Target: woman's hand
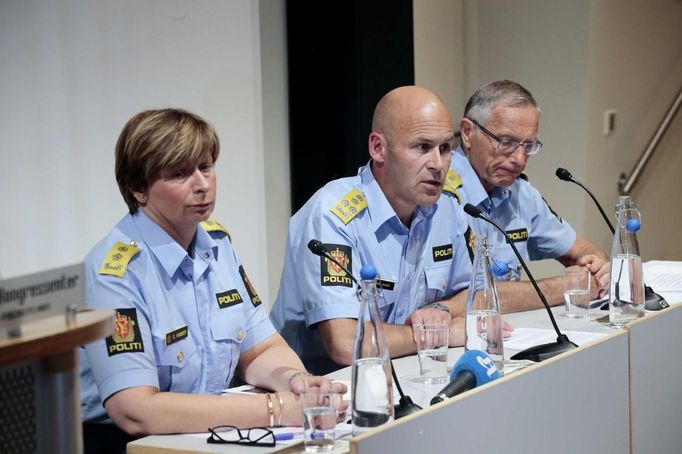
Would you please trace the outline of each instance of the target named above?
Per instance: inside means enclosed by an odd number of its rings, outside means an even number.
[[[323,392],[328,392],[337,394],[336,402],[337,412],[337,421],[343,421],[346,416],[346,412],[348,408],[348,401],[343,400],[343,396],[347,391],[347,387],[344,383],[336,382],[324,376],[315,376],[299,374],[290,382],[291,392],[297,396],[297,406],[300,415],[301,414],[300,403],[298,400],[298,396],[307,389],[314,388],[318,388]]]

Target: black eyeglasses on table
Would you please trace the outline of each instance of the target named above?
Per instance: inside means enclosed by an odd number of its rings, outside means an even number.
[[[216,444],[237,444],[251,446],[274,447],[276,444],[275,434],[270,430],[262,427],[256,427],[245,429],[238,429],[237,427],[229,425],[224,425],[208,429],[210,435],[207,440],[207,443]]]

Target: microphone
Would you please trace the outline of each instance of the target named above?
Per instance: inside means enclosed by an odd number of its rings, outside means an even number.
[[[592,192],[585,186],[573,177],[571,173],[567,169],[561,168],[557,168],[555,173],[558,178],[564,181],[572,182],[576,184],[585,190],[592,199],[597,207],[603,218],[610,229],[612,234],[615,233],[614,227],[609,220],[608,217]]]
[[[419,405],[415,404],[409,396],[405,395],[399,382],[391,358],[389,358],[391,365],[391,369],[392,375],[400,396],[399,404],[394,407],[394,414],[395,420],[423,409]],[[315,239],[309,241],[308,246],[309,250],[314,254],[318,256],[324,257],[336,264],[350,277],[353,282],[359,287],[358,281],[346,267],[331,255],[322,242]]]
[[[433,405],[439,403],[466,391],[482,385],[499,378],[500,374],[493,361],[485,352],[478,350],[471,350],[464,353],[459,359],[453,368],[450,379],[451,381],[431,400],[430,404]]]
[[[564,181],[569,181],[578,185],[586,191],[590,196],[610,229],[612,234],[615,234],[615,230],[598,201],[589,189],[573,177],[571,173],[566,169],[558,167],[555,173],[558,178]],[[645,310],[656,311],[669,307],[669,305],[663,297],[655,292],[651,287],[645,284]],[[601,308],[608,307],[608,303]]]
[[[464,207],[464,211],[472,217],[481,219],[486,222],[491,224],[503,234],[519,261],[548,313],[551,322],[557,334],[557,341],[552,343],[543,344],[531,347],[517,353],[510,358],[514,360],[528,359],[537,362],[539,362],[569,350],[576,348],[576,344],[570,341],[566,335],[561,333],[550,307],[545,297],[513,242],[509,240],[504,230],[498,225],[486,216],[482,214],[480,209],[468,203]]]

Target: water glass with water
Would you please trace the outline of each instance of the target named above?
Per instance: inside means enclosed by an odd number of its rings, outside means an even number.
[[[337,417],[336,406],[338,395],[322,388],[311,387],[305,389],[301,396],[301,400],[304,423],[304,443],[306,452],[318,453],[331,451],[334,445],[336,421]]]
[[[420,369],[419,375],[413,378],[413,381],[428,384],[441,384],[446,383],[449,379],[447,370],[449,325],[445,324],[425,324],[414,326]]]
[[[579,267],[569,267],[564,270],[563,279],[563,288],[565,304],[565,311],[564,315],[569,318],[582,318],[588,316],[590,303],[590,294],[591,274],[589,270]]]

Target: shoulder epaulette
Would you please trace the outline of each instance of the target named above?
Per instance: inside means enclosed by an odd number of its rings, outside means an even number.
[[[443,187],[443,192],[450,194],[455,197],[459,204],[461,201],[458,191],[456,190],[463,186],[462,185],[461,177],[458,173],[451,169],[450,169],[447,174],[445,183]]]
[[[200,223],[206,232],[221,232],[225,233],[231,242],[231,236],[227,229],[222,225],[216,221],[212,218],[209,219]]]
[[[130,243],[126,243],[119,241],[112,246],[108,252],[99,270],[99,274],[114,275],[114,276],[123,277],[130,261],[140,250],[135,241],[131,241]]]
[[[348,224],[351,220],[363,211],[368,206],[366,198],[362,192],[356,188],[350,191],[334,204],[334,206],[329,210],[338,217],[344,224]]]

